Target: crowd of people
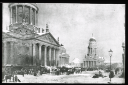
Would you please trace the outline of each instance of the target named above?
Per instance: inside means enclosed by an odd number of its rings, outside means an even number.
[[[50,67],[46,66],[48,67],[33,68],[27,68],[15,69],[11,67],[10,69],[5,68],[5,69],[2,73],[2,79],[6,81],[6,83],[8,79],[13,82],[20,82],[20,81],[17,76],[18,75],[22,75],[24,77],[26,75],[31,75],[36,76],[44,74],[49,74],[60,75],[64,75],[64,74],[68,75],[76,73],[77,74],[81,73],[83,70],[82,68],[78,67],[76,67],[68,68],[64,66],[60,67]]]
[[[9,78],[10,82],[12,80],[14,82],[20,82],[20,81],[17,76],[18,75],[22,75],[24,77],[25,75],[29,75],[38,76],[43,74],[47,74],[60,75],[67,74],[65,75],[75,74],[73,73],[78,74],[82,73],[82,71],[93,71],[97,70],[98,72],[98,70],[102,70],[103,69],[93,68],[85,68],[87,69],[79,67],[74,67],[68,68],[64,66],[60,67],[48,67],[48,66],[46,67],[32,68],[23,68],[16,70],[18,69],[12,69],[14,68],[9,69],[5,69],[2,73],[2,79],[6,81],[6,83]],[[110,73],[109,76],[111,78],[113,78],[117,73],[118,75],[119,69],[115,69],[115,72],[111,70],[112,71],[108,70],[110,71],[105,70],[105,71]],[[93,78],[104,77],[106,77],[101,73],[103,72],[99,71],[99,73],[94,75]]]

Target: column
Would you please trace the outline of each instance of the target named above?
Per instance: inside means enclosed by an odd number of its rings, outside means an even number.
[[[30,59],[30,65],[33,65],[33,61],[32,50],[32,44],[30,43],[29,51]]]
[[[85,64],[86,64],[86,68],[87,66],[87,60]]]
[[[93,61],[91,61],[91,68],[93,65]]]
[[[88,55],[89,53],[89,46],[88,48]]]
[[[91,53],[91,47],[90,49],[90,55]]]
[[[16,6],[16,24],[17,22],[17,4]]]
[[[2,65],[6,65],[7,63],[7,42],[5,42],[4,45],[4,64]]]
[[[62,64],[62,57],[60,55],[60,67]]]
[[[44,64],[45,62],[44,66],[47,66],[47,56],[46,58],[47,54],[47,46],[45,46],[44,58]]]
[[[49,49],[49,63],[51,67],[51,46]]]
[[[36,24],[36,9],[35,11],[35,26]]]
[[[63,57],[63,64],[65,64],[65,57]]]
[[[63,57],[63,64],[65,63],[64,60],[65,62],[65,57]]]
[[[92,53],[92,47],[91,49],[91,55]]]
[[[87,63],[87,68],[88,66],[88,61],[86,61]]]
[[[55,48],[55,66],[57,66],[57,50]]]
[[[38,10],[36,13],[36,27],[38,24]],[[42,31],[41,29],[40,33]]]
[[[54,66],[56,66],[56,64],[55,59],[56,61],[55,54],[55,48],[54,50]]]
[[[43,45],[39,44],[39,65],[41,65],[41,46]]]
[[[30,7],[30,23],[32,26],[32,7]]]
[[[62,56],[62,66],[64,63],[64,58]]]
[[[92,68],[94,65],[93,66],[94,62],[93,64],[94,61],[92,61]]]
[[[95,62],[95,67],[96,65],[96,60]]]
[[[61,66],[63,63],[63,57],[61,55]]]
[[[96,53],[96,47],[95,49],[95,55]]]
[[[33,65],[36,66],[36,51],[35,46],[36,44],[34,42],[33,47]]]
[[[11,44],[11,52],[10,56],[11,60],[11,65],[13,65],[14,64],[13,57],[14,52],[13,49],[14,42],[10,42]]]
[[[91,61],[89,61],[89,67],[91,67]]]
[[[85,67],[85,60],[84,62],[84,69]]]
[[[25,18],[24,9],[25,4],[24,6],[23,4],[23,20]]]
[[[59,52],[57,48],[56,50],[56,66],[60,65],[59,64]]]
[[[90,63],[89,67],[91,67],[91,61],[89,61]]]
[[[12,6],[10,9],[10,24],[12,24]]]

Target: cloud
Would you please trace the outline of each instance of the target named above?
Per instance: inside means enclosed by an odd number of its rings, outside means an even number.
[[[101,56],[105,57],[105,61],[109,61],[108,50],[111,48],[113,51],[113,56],[112,60],[117,61],[121,61],[123,50],[121,46],[122,46],[122,42],[125,41],[125,32],[124,28],[125,18],[125,5],[123,4],[74,4],[46,3],[38,3],[39,10],[38,15],[38,26],[45,29],[46,27],[46,23],[49,22],[50,22],[50,31],[57,40],[57,37],[61,38],[60,39],[60,43],[62,43],[66,49],[70,57],[70,61],[75,58],[79,58],[81,60],[84,58],[87,53],[87,48],[89,41],[89,40],[93,32],[93,34],[97,41],[98,50],[98,54]],[[6,13],[5,11],[4,15]]]

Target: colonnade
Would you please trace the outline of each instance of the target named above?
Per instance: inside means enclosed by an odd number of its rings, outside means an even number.
[[[96,52],[96,48],[88,48],[88,54],[98,54]]]
[[[22,6],[22,17],[23,15],[22,20],[23,22],[23,19],[26,19],[25,12],[25,7],[28,7],[29,9],[28,14],[29,12],[29,18],[28,16],[29,20],[29,23],[27,24],[36,25],[37,25],[38,21],[37,23],[38,19],[37,21],[38,17],[37,19],[38,14],[37,16],[38,9],[37,11],[36,7],[33,6],[29,4],[25,4],[21,3],[22,4],[18,3],[16,5],[16,3],[10,7],[10,24],[19,23],[18,20],[18,15],[19,17],[18,13],[19,15],[18,11],[19,11],[18,7],[21,6]],[[13,10],[12,12],[13,8],[15,8],[15,16],[16,17],[12,16],[13,14]],[[15,22],[13,22],[13,17],[14,19]],[[35,17],[32,16],[33,14],[34,16]]]
[[[29,48],[27,50],[28,52],[23,51],[25,50],[16,49],[14,45],[17,43],[15,42],[11,42],[7,41],[9,42],[4,42],[2,43],[3,47],[2,45],[3,57],[2,55],[3,60],[1,61],[3,61],[3,65],[12,64],[10,65],[14,65],[18,64],[16,62],[18,61],[18,57],[20,57],[20,55],[23,57],[22,54],[23,56],[26,52],[29,58],[29,63],[30,61],[29,65],[37,66],[41,65],[39,66],[57,66],[58,64],[58,53],[59,49],[57,47],[43,44],[37,43],[30,43],[26,44],[29,45],[25,47]],[[18,52],[21,52],[21,54],[19,55],[18,56]],[[20,63],[23,64],[23,62]]]
[[[96,61],[84,61],[84,67],[95,67],[96,65]]]

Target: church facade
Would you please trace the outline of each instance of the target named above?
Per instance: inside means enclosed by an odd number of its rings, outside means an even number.
[[[95,68],[99,66],[99,65],[103,65],[104,63],[104,58],[103,57],[99,57],[97,53],[97,49],[96,40],[94,37],[91,37],[89,41],[88,50],[88,52],[86,56],[85,54],[85,58],[83,62],[83,67],[86,68]]]
[[[10,22],[8,27],[2,29],[6,29],[7,32],[2,31],[2,66],[8,66],[6,65],[13,66],[55,66],[55,67],[59,66],[64,63],[67,64],[69,63],[69,56],[68,54],[64,56],[63,56],[62,52],[64,47],[63,47],[60,45],[58,40],[56,40],[50,32],[49,29],[48,24],[46,24],[46,29],[42,29],[38,28],[37,23],[38,25],[38,13],[39,9],[37,5],[38,4],[32,3],[10,3],[12,4],[8,4],[7,11],[9,11],[10,15],[8,16],[10,16],[9,20]]]

